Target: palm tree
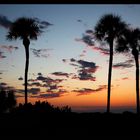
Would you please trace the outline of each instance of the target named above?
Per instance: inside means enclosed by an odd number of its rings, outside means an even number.
[[[108,89],[107,106],[107,113],[111,112],[110,111],[110,101],[111,85],[111,81],[112,69],[113,55],[113,51],[114,43],[120,35],[122,32],[127,26],[127,24],[123,21],[122,21],[121,17],[116,15],[110,14],[105,14],[107,15],[103,15],[97,23],[95,27],[95,37],[98,41],[102,42],[106,42],[109,45],[110,49],[109,67],[108,78]]]
[[[119,52],[126,52],[131,51],[132,54],[134,58],[136,67],[136,106],[137,114],[139,114],[140,112],[140,108],[139,104],[140,106],[139,91],[139,62],[140,46],[140,30],[139,28],[131,29],[133,28],[129,29],[129,28],[125,30],[124,31],[124,32],[122,36],[121,35],[117,42],[117,44],[116,51]]]
[[[27,100],[27,85],[28,75],[29,59],[29,50],[30,40],[37,40],[37,38],[40,34],[41,33],[40,26],[39,26],[37,21],[35,19],[23,17],[18,19],[14,22],[13,22],[9,30],[7,37],[7,39],[11,40],[15,40],[19,38],[20,39],[24,42],[23,43],[25,50],[26,56],[25,73],[25,80],[24,78],[25,86],[25,103],[26,105],[28,101]]]

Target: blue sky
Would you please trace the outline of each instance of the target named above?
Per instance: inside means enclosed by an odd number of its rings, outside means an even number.
[[[31,41],[30,48],[39,49],[47,49],[47,51],[42,52],[49,57],[35,57],[32,51],[30,49],[30,57],[29,78],[35,78],[39,72],[46,76],[52,76],[51,73],[56,72],[76,73],[78,71],[68,63],[64,63],[61,59],[67,59],[68,62],[72,58],[78,60],[82,60],[94,63],[101,68],[94,74],[97,80],[93,84],[93,81],[72,81],[72,79],[66,80],[68,81],[63,81],[62,85],[66,88],[72,89],[81,87],[82,88],[98,88],[99,85],[107,85],[108,60],[108,56],[104,56],[98,52],[86,47],[86,45],[82,42],[74,40],[81,38],[83,33],[88,29],[93,29],[95,25],[99,19],[102,15],[110,13],[114,13],[120,15],[124,21],[132,25],[132,27],[140,27],[140,20],[139,16],[140,10],[140,5],[130,5],[123,4],[117,5],[106,5],[97,4],[99,5],[91,4],[92,5],[85,4],[79,5],[81,4],[72,4],[68,5],[66,4],[60,5],[52,4],[54,5],[48,4],[43,5],[39,4],[30,5],[10,4],[12,5],[5,4],[7,5],[0,5],[0,16],[6,16],[8,20],[13,21],[18,18],[23,16],[28,17],[36,17],[43,21],[47,21],[53,25],[48,27],[43,34],[39,37],[37,41]],[[5,72],[0,76],[2,82],[6,82],[10,85],[15,87],[15,85],[19,88],[25,88],[22,86],[23,82],[18,80],[19,77],[24,77],[24,69],[25,57],[24,48],[21,40],[14,41],[10,42],[5,39],[5,34],[6,36],[8,30],[0,25],[0,46],[4,45],[8,46],[10,45],[19,47],[19,49],[9,52],[5,50],[1,50],[6,57],[6,58],[0,60],[0,70]],[[123,81],[117,82],[116,78],[117,79],[125,78],[126,76],[130,80],[126,80],[123,91],[121,86],[120,91],[126,92],[127,85],[131,85],[131,81],[135,79],[135,66],[128,69],[114,70],[113,76],[112,80],[113,80],[114,87]],[[68,97],[66,94],[66,98],[62,97],[59,102],[59,98],[53,99],[48,99],[53,103],[60,106],[60,101],[64,100],[63,103],[69,105],[74,106],[77,104],[81,107],[80,103],[84,100],[78,96],[76,101],[75,99],[75,104],[73,105],[72,100],[68,102]],[[114,63],[124,62],[130,58],[120,55],[116,55],[114,59]],[[135,83],[133,82],[130,94],[135,98]],[[78,56],[85,50],[83,57]],[[104,90],[104,102],[106,99],[106,95]],[[90,99],[90,94],[88,99],[85,98],[86,102]],[[91,101],[90,108],[94,106]],[[127,75],[119,74],[121,73],[127,73]],[[122,106],[127,106],[127,104],[122,104]],[[133,107],[135,101],[133,99]],[[100,106],[99,102],[96,106]],[[99,97],[92,97],[94,99]]]

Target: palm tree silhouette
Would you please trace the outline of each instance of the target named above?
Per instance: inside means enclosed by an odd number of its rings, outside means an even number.
[[[99,41],[101,42],[104,41],[108,44],[109,44],[110,50],[109,66],[108,79],[108,89],[107,106],[107,113],[111,112],[110,111],[110,101],[111,85],[111,80],[112,70],[113,54],[114,40],[115,42],[125,28],[127,27],[127,24],[123,21],[122,21],[121,17],[116,15],[110,14],[105,14],[107,15],[103,15],[97,23],[95,27],[95,38]]]
[[[25,103],[26,105],[28,101],[27,98],[27,85],[28,75],[29,59],[29,50],[30,40],[37,40],[37,38],[40,34],[41,32],[40,27],[36,21],[36,20],[32,18],[20,17],[22,18],[18,18],[15,22],[13,22],[9,30],[7,37],[8,40],[15,40],[19,38],[19,39],[23,40],[23,44],[25,48],[26,57],[25,72],[25,80],[24,78],[25,86]]]
[[[139,62],[140,46],[140,29],[138,28],[133,29],[127,28],[128,29],[124,30],[122,37],[121,35],[117,42],[117,44],[116,51],[119,52],[126,52],[131,51],[132,54],[134,58],[136,67],[136,106],[137,114],[139,114],[140,112],[140,106],[138,105],[140,105],[139,101],[140,103],[139,94]]]

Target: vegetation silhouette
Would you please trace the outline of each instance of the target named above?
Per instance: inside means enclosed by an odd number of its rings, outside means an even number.
[[[132,29],[134,28],[128,28],[124,30],[122,35],[119,38],[117,42],[117,44],[116,51],[119,52],[130,52],[130,50],[132,55],[133,55],[135,61],[136,71],[136,106],[137,114],[139,114],[140,112],[140,105],[139,90],[139,62],[140,46],[140,29],[138,28]]]
[[[114,42],[116,42],[116,41],[122,33],[123,31],[127,26],[127,24],[123,21],[122,20],[120,16],[112,14],[106,14],[104,15],[103,15],[97,23],[95,27],[95,31],[94,33],[95,37],[98,41],[103,42],[103,41],[107,43],[109,45],[110,49],[109,67],[108,76],[108,88],[107,105],[107,112],[110,113],[110,101],[111,85],[112,69],[113,58],[113,54]]]
[[[13,110],[16,105],[16,101],[14,93],[14,91],[10,90],[12,91],[6,91],[2,89],[1,91],[0,89],[0,113],[9,112],[13,111],[12,110],[12,108]]]
[[[104,136],[108,135],[108,131],[110,132],[109,135],[113,136],[117,134],[118,136],[123,135],[127,136],[132,135],[137,135],[139,130],[137,128],[140,124],[140,116],[130,112],[125,112],[121,114],[107,113],[101,113],[97,112],[93,113],[79,113],[73,112],[69,106],[57,107],[54,106],[49,103],[44,101],[45,102],[36,101],[35,104],[28,103],[26,104],[20,104],[17,106],[15,106],[16,102],[15,101],[15,97],[13,93],[13,91],[3,91],[3,89],[0,93],[0,110],[0,124],[0,128],[1,136],[10,135],[10,136],[15,135],[22,136],[25,131],[24,135],[30,136],[29,135],[35,136],[37,135],[41,136],[44,134],[48,136],[46,137],[52,136],[50,137],[55,136],[59,137],[62,133],[68,136],[70,132],[72,137],[76,135],[79,137],[88,136],[92,136],[93,134],[96,136],[100,136],[101,133]],[[106,129],[107,127],[108,125],[108,129]]]
[[[45,103],[45,101],[41,102],[40,101],[36,101],[34,105],[30,103],[25,104],[21,104],[20,102],[19,106],[16,107],[13,111],[13,112],[18,113],[62,113],[66,112],[64,113],[68,112],[66,113],[70,112],[69,113],[71,112],[71,108],[67,106],[59,107],[57,107],[59,106],[55,107],[46,101]]]
[[[40,27],[35,19],[31,18],[21,17],[22,18],[18,18],[15,22],[13,22],[9,30],[7,37],[8,40],[15,40],[19,38],[20,39],[24,42],[23,43],[25,50],[26,56],[25,73],[24,82],[25,80],[25,104],[27,104],[28,100],[27,95],[28,97],[27,92],[27,85],[28,75],[29,59],[29,50],[30,40],[37,40],[37,38],[40,34],[42,32],[40,28]]]

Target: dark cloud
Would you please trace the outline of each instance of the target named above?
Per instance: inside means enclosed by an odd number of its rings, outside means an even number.
[[[7,29],[11,26],[12,23],[6,16],[0,15],[0,26],[1,26]]]
[[[107,88],[107,85],[98,85],[100,86],[96,89],[93,89],[85,88],[78,90],[74,90],[72,91],[78,93],[77,96],[84,95],[89,95],[89,94],[98,92],[103,90]]]
[[[28,79],[28,82],[34,82],[38,80],[35,79]]]
[[[0,51],[0,59],[6,58],[7,57],[2,54],[4,53]]]
[[[93,37],[90,35],[83,35],[82,39],[81,40],[86,44],[89,46],[93,46],[95,42],[93,41]]]
[[[72,62],[76,62],[76,59],[72,58],[69,60]]]
[[[40,88],[30,88],[32,89],[28,89],[28,93],[33,94],[33,95],[40,94]],[[20,89],[15,90],[19,93],[25,93],[25,90],[21,89]]]
[[[23,80],[23,78],[21,77],[19,77],[18,80]]]
[[[122,68],[120,69],[126,68],[130,68],[134,66],[132,63],[133,63],[133,60],[131,58],[130,60],[126,60],[126,61],[114,64],[113,63],[113,68]]]
[[[38,82],[34,82],[28,85],[32,86],[41,87],[42,87],[42,84]]]
[[[53,83],[57,84],[63,81],[65,79],[53,79],[49,77],[39,76],[38,76],[36,80],[39,80],[48,84],[53,84],[51,83],[55,84]]]
[[[96,63],[92,62],[90,62],[82,60],[76,60],[73,58],[71,58],[70,61],[71,62],[70,65],[77,67],[78,71],[77,69],[78,75],[79,76],[74,75],[72,78],[72,79],[87,80],[95,81],[96,79],[96,77],[93,77],[92,74],[96,72],[99,67],[100,66],[96,66]]]
[[[42,76],[42,73],[38,73],[39,76]]]
[[[36,98],[45,98],[43,99],[48,98],[57,98],[63,96],[63,94],[67,92],[68,91],[64,90],[61,89],[56,92],[52,92],[43,94],[35,95],[36,96],[31,96],[29,97]]]
[[[49,93],[45,94],[42,94],[38,96],[35,97],[38,98],[53,98],[60,97],[60,95],[56,93]],[[36,96],[34,96],[32,96],[34,97]]]
[[[51,55],[50,54],[49,52],[53,49],[37,49],[31,48],[31,50],[33,53],[35,57],[40,57],[47,58]]]
[[[85,72],[80,72],[78,75],[79,80],[87,80],[96,81],[96,77],[93,77],[92,74]]]
[[[60,76],[64,76],[68,78],[69,76],[69,74],[68,73],[60,72],[55,72],[50,74],[53,74],[51,75]]]
[[[0,86],[7,86],[7,83],[2,82],[1,84],[0,82]]]
[[[39,94],[40,90],[40,88],[32,88],[28,90],[29,93],[34,94]]]
[[[68,61],[66,59],[62,59],[62,60],[64,63]]]
[[[91,35],[93,34],[93,30],[86,30],[87,35],[88,34],[92,34]]]
[[[91,70],[92,72],[95,72],[97,70],[98,66],[96,66],[96,63],[93,62],[84,61],[84,60],[76,60],[73,58],[70,59],[70,61],[71,62],[70,65],[76,66],[77,67],[78,66],[79,68],[82,68],[82,69],[95,69],[94,71],[93,70]],[[89,71],[90,71],[90,70]]]
[[[82,20],[80,19],[78,19],[77,22],[82,22]]]
[[[78,60],[77,62],[81,65],[82,68],[87,68],[85,67],[91,68],[95,68],[95,63],[94,62],[90,62],[82,60]]]

